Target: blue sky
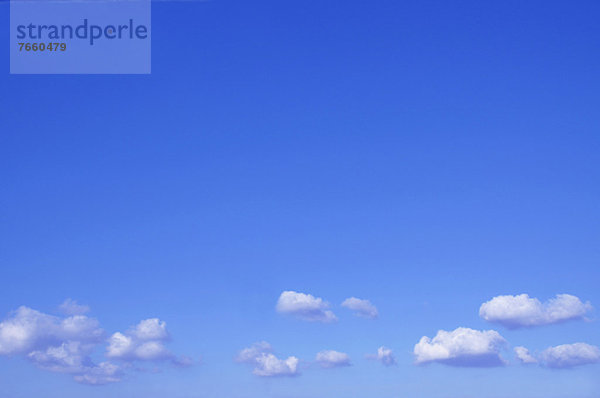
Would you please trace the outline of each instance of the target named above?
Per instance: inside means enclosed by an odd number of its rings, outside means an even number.
[[[2,51],[0,81],[0,323],[0,397],[286,398],[419,396],[429,398],[591,398],[600,395],[595,347],[600,346],[599,235],[600,147],[597,2],[518,1],[491,2],[305,1],[301,2],[216,0],[208,2],[153,2],[152,76],[9,76],[8,51]],[[90,336],[66,334],[61,322],[74,316],[103,335],[90,343],[89,358],[96,364],[107,361],[119,367],[119,381],[95,387],[76,381],[70,372],[44,370],[32,352],[46,353],[49,346]],[[461,343],[440,341],[449,353],[420,364],[414,348],[424,335],[432,339],[440,330],[462,335],[459,328],[498,332],[498,336],[471,334]],[[5,333],[24,313],[14,312],[23,306],[35,311],[24,318],[47,321],[57,332],[33,328],[22,350]],[[148,360],[135,353],[107,355],[116,332],[139,348],[148,342],[164,351]],[[376,319],[357,317],[341,303],[351,296],[370,301],[379,311]],[[351,366],[322,367],[315,355],[328,349],[349,355]],[[561,367],[557,355],[583,355],[592,363]],[[373,357],[382,345],[392,350],[396,364],[388,367]],[[478,355],[505,359],[503,366],[483,367],[472,360]],[[513,350],[525,346],[538,363],[522,365]],[[277,303],[285,291],[303,293],[299,304]],[[262,341],[270,343],[251,356],[243,360],[240,351]],[[68,298],[91,308],[85,311],[58,308]],[[563,315],[536,303],[556,299]],[[333,311],[338,321],[315,321],[323,311]],[[0,3],[1,23],[8,27],[8,3]],[[547,348],[585,343],[560,354]],[[511,295],[497,300],[480,317],[480,307],[495,297]],[[292,356],[299,359],[295,371],[283,362]],[[558,294],[572,294],[580,303],[563,301]],[[514,309],[523,303],[530,306],[515,319]],[[260,361],[276,356],[273,370]],[[0,42],[8,43],[8,29],[1,29]],[[153,337],[143,337],[143,326],[152,327]],[[255,374],[280,371],[279,377]]]

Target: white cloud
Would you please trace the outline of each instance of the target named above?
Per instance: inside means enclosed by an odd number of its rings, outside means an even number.
[[[242,350],[235,358],[236,362],[245,363],[250,364],[254,366],[253,373],[258,376],[265,377],[292,376],[300,375],[298,367],[299,359],[293,356],[291,356],[286,359],[278,359],[272,352],[272,348],[267,342],[257,342],[250,347]]]
[[[566,294],[560,294],[544,303],[542,303],[536,298],[531,298],[526,294],[522,294],[514,296],[508,295],[494,297],[489,301],[481,305],[479,313],[481,317],[487,321],[501,324],[509,328],[529,327],[552,324],[574,319],[580,319],[593,308],[589,302],[583,303],[578,297]]]
[[[48,347],[43,351],[34,351],[28,354],[29,359],[40,368],[48,371],[73,375],[75,380],[82,383],[97,385],[110,383],[120,381],[122,374],[120,367],[109,362],[103,362],[96,365],[92,361],[89,356],[93,349],[93,345],[84,345],[79,342],[71,342],[64,343],[59,346]]]
[[[150,341],[142,344],[137,347],[134,352],[137,359],[150,361],[153,360],[171,359],[174,355],[159,341]]]
[[[105,362],[95,365],[90,356],[91,352],[102,340],[104,336],[103,330],[99,328],[98,321],[83,315],[76,315],[62,318],[42,313],[27,307],[23,306],[18,309],[7,319],[0,323],[0,355],[23,355],[39,368],[53,372],[69,374],[73,376],[76,381],[89,384],[103,384],[120,381],[120,370],[118,366]]]
[[[256,359],[257,365],[253,371],[255,375],[264,377],[283,376],[294,376],[298,374],[297,366],[299,361],[297,357],[291,356],[284,360],[279,359],[272,354],[265,354]]]
[[[156,318],[151,318],[140,322],[133,331],[133,334],[139,339],[144,341],[149,340],[165,340],[169,337],[168,333],[166,329],[166,323],[161,321]]]
[[[26,358],[37,367],[47,371],[71,375],[77,382],[89,384],[105,384],[119,381],[123,374],[123,367],[107,361],[96,363],[92,360],[92,354],[100,344],[105,342],[105,335],[97,320],[83,315],[74,315],[62,317],[47,314],[22,306],[0,323],[0,355],[14,356],[19,355]],[[155,318],[143,321],[126,333],[115,333],[110,338],[106,356],[125,361],[169,360],[177,366],[189,365],[190,361],[187,357],[177,358],[163,346],[163,342],[169,338],[165,323]],[[81,308],[73,308],[74,301],[67,300],[61,308],[64,312],[82,312]]]
[[[51,338],[58,340],[55,335],[60,321],[59,319],[39,312],[23,306],[16,310],[12,317],[0,323],[0,355],[6,355],[24,353],[38,345],[40,341]]]
[[[76,373],[82,368],[86,366],[89,359],[88,355],[93,347],[84,345],[79,342],[72,341],[63,343],[59,346],[52,346],[48,347],[44,350],[32,351],[27,356],[39,367],[50,371],[66,373]]]
[[[77,301],[70,299],[66,299],[59,307],[60,312],[67,315],[81,315],[85,314],[90,311],[89,306],[83,305],[78,304]]]
[[[279,298],[275,309],[280,313],[293,315],[303,320],[324,322],[325,323],[337,321],[337,318],[332,311],[328,310],[329,304],[320,298],[317,298],[311,295],[292,291],[284,291]]]
[[[99,327],[97,320],[82,315],[78,315],[62,318],[42,313],[27,307],[23,306],[14,312],[12,316],[0,323],[0,355],[23,354],[41,347],[45,347],[71,340],[91,343],[100,341],[105,333]]]
[[[243,363],[253,363],[257,357],[264,353],[270,353],[273,351],[271,345],[265,341],[261,341],[253,344],[252,346],[244,349],[239,352],[235,359],[236,362]]]
[[[183,368],[188,367],[194,365],[194,361],[191,357],[184,355],[182,355],[172,360],[172,365]]]
[[[515,353],[520,362],[524,364],[531,364],[538,363],[538,360],[530,354],[529,350],[527,348],[520,346],[514,348]]]
[[[432,362],[437,362],[453,366],[468,366],[479,367],[502,366],[505,362],[500,355],[500,350],[506,343],[505,339],[497,332],[492,330],[484,331],[479,331],[462,327],[452,331],[448,331],[440,330],[433,339],[425,336],[414,346],[414,353],[417,365]]]
[[[76,381],[84,384],[97,385],[101,385],[120,381],[122,371],[118,366],[109,362],[103,362],[91,368],[86,368],[84,372],[80,374],[77,374],[73,377]]]
[[[109,344],[107,348],[107,357],[120,358],[124,357],[133,350],[133,339],[119,332],[115,332],[109,339]]]
[[[316,356],[316,360],[322,368],[330,368],[350,366],[351,364],[350,357],[345,353],[332,350],[326,350],[319,352]]]
[[[125,333],[117,332],[110,337],[106,353],[106,357],[117,359],[124,361],[161,361],[168,360],[178,362],[174,354],[165,347],[164,343],[170,338],[166,328],[166,323],[156,318],[150,318],[142,321]]]
[[[385,366],[391,366],[396,364],[396,360],[391,349],[384,347],[386,346],[382,346],[378,348],[376,355],[370,355],[365,356],[369,359],[373,359],[381,362]]]
[[[362,317],[372,319],[376,319],[378,316],[378,311],[376,307],[368,300],[359,299],[354,297],[350,297],[343,301],[341,305],[354,311],[356,315]]]
[[[584,343],[577,343],[573,344],[566,344],[548,348],[540,354],[540,359],[545,366],[553,368],[569,368],[589,364],[600,363],[600,348]]]

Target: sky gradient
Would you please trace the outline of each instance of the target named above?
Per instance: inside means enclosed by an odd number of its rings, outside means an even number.
[[[273,398],[365,397],[486,398],[595,398],[599,397],[600,295],[600,116],[600,62],[597,18],[600,4],[592,1],[452,2],[215,0],[208,2],[155,2],[152,6],[152,76],[9,76],[8,50],[0,55],[0,265],[0,397]],[[48,348],[71,347],[86,364],[48,370]],[[0,24],[8,26],[9,4],[0,1]],[[80,377],[96,372],[106,383],[94,386]],[[98,368],[103,361],[119,367],[113,374]],[[8,29],[0,29],[0,42],[8,43]]]

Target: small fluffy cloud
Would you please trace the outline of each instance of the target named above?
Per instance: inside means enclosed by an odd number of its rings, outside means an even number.
[[[266,354],[256,358],[256,366],[253,371],[255,375],[263,377],[293,376],[299,375],[298,366],[299,361],[297,357],[291,356],[284,360],[278,358],[272,354]]]
[[[516,347],[515,350],[517,357],[523,364],[529,364],[538,363],[542,366],[559,369],[564,368],[570,368],[583,365],[600,363],[600,348],[584,343],[576,343],[572,344],[566,344],[548,348],[540,353],[537,357],[531,355],[528,349],[524,347]]]
[[[497,332],[492,330],[484,331],[479,331],[467,328],[458,328],[453,331],[448,331],[440,330],[433,339],[425,336],[415,345],[414,350],[415,359],[417,364],[423,364],[433,362],[437,362],[453,366],[489,367],[494,366],[503,366],[505,362],[500,355],[500,350],[506,343],[505,339]]]
[[[570,320],[583,318],[586,313],[592,309],[590,302],[584,303],[576,296],[565,294],[560,294],[544,303],[542,303],[536,298],[531,298],[526,294],[522,294],[514,296],[508,295],[494,297],[489,301],[481,305],[479,313],[481,318],[485,319],[486,321],[498,323],[510,328],[528,327],[552,324]]]
[[[139,324],[134,327],[133,333],[137,338],[144,341],[153,340],[159,340],[163,341],[169,338],[169,335],[166,328],[166,324],[164,321],[160,321],[157,317],[141,321]]]
[[[328,309],[330,305],[321,298],[317,298],[309,294],[306,294],[293,291],[284,291],[279,298],[275,309],[280,313],[293,315],[303,320],[310,321],[315,321],[327,323],[336,321],[338,319],[333,312]]]
[[[239,352],[235,359],[236,362],[241,363],[254,363],[255,359],[264,353],[271,353],[273,350],[270,344],[264,341],[263,341],[252,344],[252,346],[244,349]]]
[[[23,306],[14,312],[12,316],[0,323],[0,355],[23,354],[41,348],[68,341],[75,341],[93,343],[101,341],[105,333],[99,327],[98,321],[83,315],[79,315],[62,318],[42,313],[27,307]]]
[[[391,349],[382,346],[378,348],[376,355],[369,355],[365,356],[369,359],[373,359],[381,362],[385,366],[391,366],[396,364],[396,360]]]
[[[119,381],[121,372],[118,366],[107,362],[96,364],[92,361],[90,355],[93,350],[102,340],[104,336],[103,330],[99,328],[98,321],[83,315],[75,315],[63,318],[45,314],[27,307],[23,306],[18,309],[7,319],[0,323],[0,355],[22,355],[38,367],[48,371],[72,375],[76,381],[88,384],[104,384]]]
[[[92,358],[93,351],[101,344],[106,342],[105,332],[101,329],[97,320],[79,313],[89,310],[71,300],[67,300],[60,308],[64,313],[78,313],[80,314],[63,317],[46,314],[24,306],[20,307],[7,318],[0,323],[0,355],[13,356],[22,356],[39,368],[47,371],[71,375],[77,382],[96,385],[118,382],[123,376],[123,369],[128,367],[106,361],[96,363]],[[185,366],[190,364],[190,360],[185,357],[177,358],[162,345],[169,338],[165,323],[153,318],[141,322],[126,333],[115,333],[110,338],[106,357],[124,361],[171,360],[176,366]]]
[[[365,318],[372,319],[376,319],[378,316],[378,312],[376,307],[368,300],[359,299],[354,297],[350,297],[343,301],[341,305],[345,307],[354,311],[356,315]]]
[[[257,376],[264,377],[299,376],[299,371],[298,367],[299,359],[293,356],[291,356],[286,359],[278,359],[272,352],[272,347],[267,342],[257,342],[250,347],[244,349],[236,356],[235,361],[241,363],[246,363],[254,366],[253,373]]]
[[[546,366],[552,368],[569,368],[589,364],[600,363],[600,348],[584,343],[577,343],[573,344],[566,344],[548,348],[540,354],[540,361]]]
[[[82,315],[88,313],[90,310],[89,306],[83,305],[78,304],[77,301],[70,299],[66,299],[59,307],[60,312],[67,315]]]
[[[120,381],[122,374],[120,367],[109,362],[103,362],[98,364],[94,364],[90,357],[93,346],[71,341],[63,343],[59,346],[53,346],[41,351],[34,351],[28,354],[28,358],[38,367],[48,371],[73,375],[75,380],[82,383],[96,385],[106,384]]]
[[[165,342],[170,338],[166,328],[166,323],[156,318],[152,318],[142,321],[125,333],[117,332],[110,337],[106,353],[106,357],[117,359],[124,361],[163,361],[168,360],[179,363],[175,355],[164,346]]]
[[[524,347],[520,346],[514,348],[515,354],[519,361],[523,364],[531,364],[538,363],[537,359],[531,355],[528,349]]]
[[[316,360],[322,368],[332,368],[350,366],[351,364],[350,357],[345,353],[340,352],[332,350],[326,350],[319,352],[316,356]]]

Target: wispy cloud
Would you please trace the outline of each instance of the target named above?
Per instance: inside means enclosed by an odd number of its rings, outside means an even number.
[[[382,346],[377,349],[377,354],[370,354],[366,355],[366,358],[376,360],[385,366],[391,366],[396,364],[397,362],[392,350],[384,346]]]
[[[365,318],[372,319],[376,319],[378,316],[378,311],[376,307],[368,300],[361,299],[353,297],[350,297],[343,301],[341,305],[356,312],[355,315]]]
[[[538,363],[538,360],[533,356],[532,356],[527,348],[520,346],[514,348],[515,353],[518,360],[523,364],[531,364]]]
[[[66,299],[59,307],[60,312],[67,315],[82,315],[87,313],[90,311],[90,307],[86,305],[81,305],[74,300],[70,299]]]
[[[319,365],[324,368],[328,368],[345,367],[351,365],[351,361],[349,356],[345,353],[332,350],[326,350],[319,352],[316,356],[316,360]]]

